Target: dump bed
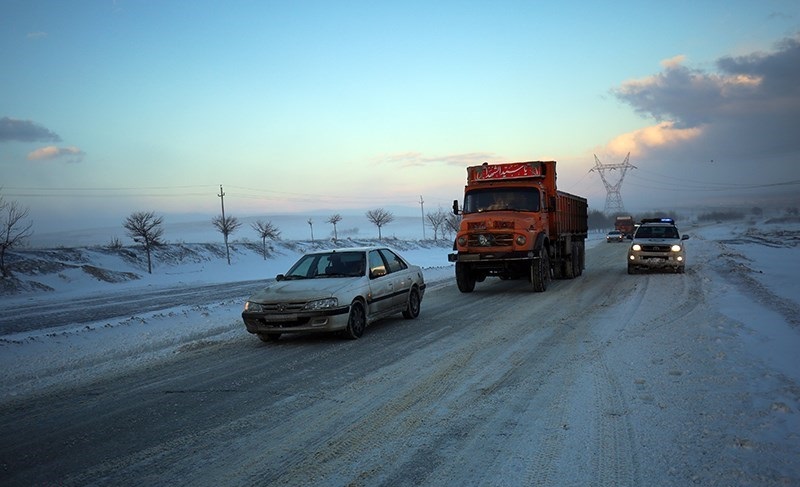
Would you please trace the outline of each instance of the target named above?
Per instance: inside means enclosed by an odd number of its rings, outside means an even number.
[[[585,238],[588,233],[588,204],[585,198],[561,191],[557,191],[555,218],[550,219],[550,235],[559,236],[571,235]]]

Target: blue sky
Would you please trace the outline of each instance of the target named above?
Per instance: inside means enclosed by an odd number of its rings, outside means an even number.
[[[678,196],[684,204],[753,196],[764,191],[797,190],[800,173],[800,5],[799,1],[590,2],[442,1],[437,2],[101,1],[3,1],[0,5],[0,163],[2,196],[28,207],[38,233],[87,223],[86,219],[119,223],[134,210],[211,217],[219,212],[219,185],[224,185],[226,212],[241,216],[318,210],[344,212],[382,207],[418,209],[420,195],[429,210],[461,198],[467,165],[517,160],[557,159],[561,189],[588,197],[592,208],[603,210],[606,192],[594,168],[596,155],[603,163],[620,163],[629,151],[632,169],[622,185],[623,201],[630,210],[664,207]]]

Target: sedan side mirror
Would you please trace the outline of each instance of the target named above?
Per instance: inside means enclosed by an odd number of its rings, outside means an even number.
[[[281,281],[285,279],[285,275],[283,274],[278,274],[275,279],[277,280],[275,281]]]

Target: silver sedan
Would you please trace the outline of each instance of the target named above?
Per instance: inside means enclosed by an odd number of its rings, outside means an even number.
[[[408,262],[396,252],[386,247],[358,247],[308,253],[299,259],[286,274],[280,274],[268,286],[252,295],[246,302],[242,316],[247,331],[256,335],[264,341],[275,341],[284,333],[342,331],[347,337],[355,339],[361,337],[366,327],[378,319],[399,313],[409,320],[419,316],[425,284],[421,268]]]

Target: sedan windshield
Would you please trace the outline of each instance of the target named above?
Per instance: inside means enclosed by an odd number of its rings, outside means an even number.
[[[359,277],[364,276],[366,271],[365,260],[365,254],[362,252],[333,252],[321,254],[311,254],[303,256],[287,273],[285,279],[301,279],[335,277]]]

